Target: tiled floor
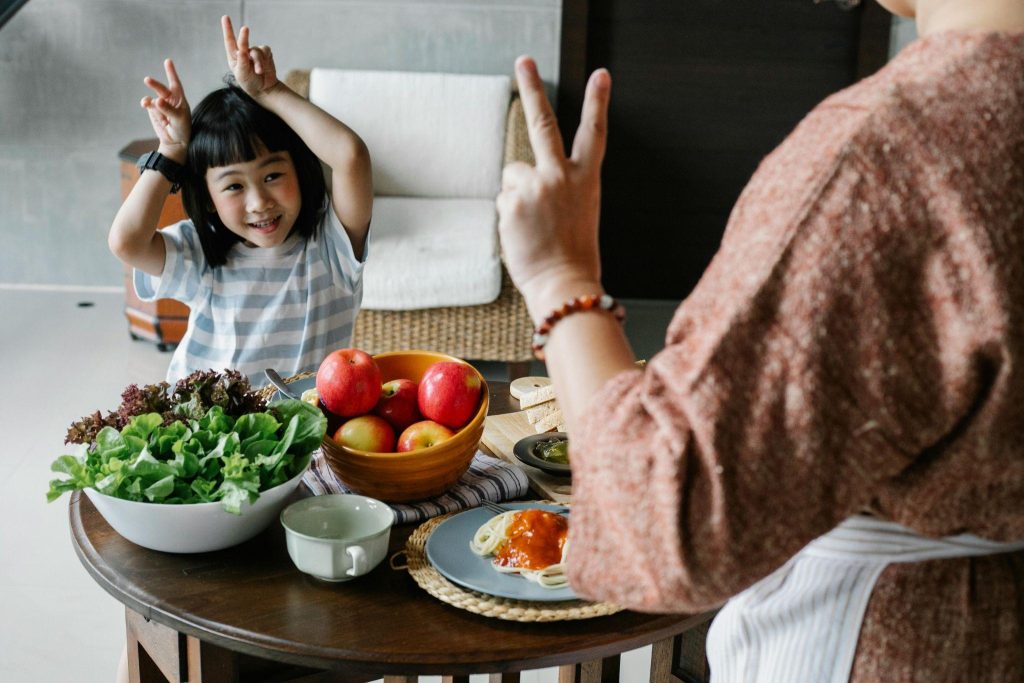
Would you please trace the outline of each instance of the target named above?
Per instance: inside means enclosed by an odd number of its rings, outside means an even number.
[[[122,297],[115,293],[0,290],[0,358],[5,359],[0,408],[0,520],[0,611],[0,681],[7,683],[112,682],[124,637],[123,609],[90,578],[76,557],[69,539],[66,497],[51,504],[45,502],[50,463],[63,452],[63,437],[69,422],[91,411],[116,407],[122,388],[130,383],[149,383],[163,377],[170,356],[149,344],[130,341],[121,311]],[[660,347],[674,302],[629,302],[628,332],[638,357],[649,357]],[[647,679],[647,651],[628,653],[623,664],[623,680],[632,683]],[[523,683],[555,680],[553,669],[523,675]],[[482,369],[491,378],[503,378],[503,367],[487,364]],[[539,363],[533,371],[544,372]]]

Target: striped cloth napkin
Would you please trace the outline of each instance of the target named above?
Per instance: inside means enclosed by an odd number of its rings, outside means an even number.
[[[419,522],[443,514],[476,507],[485,499],[495,502],[522,497],[527,492],[529,484],[526,476],[520,469],[501,460],[478,451],[471,462],[469,468],[453,488],[435,498],[413,503],[390,503],[390,507],[396,512],[396,524]],[[351,493],[350,489],[340,481],[318,450],[313,455],[310,469],[303,475],[303,483],[316,495],[335,493]]]

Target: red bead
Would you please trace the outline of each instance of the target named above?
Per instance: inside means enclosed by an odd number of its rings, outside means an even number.
[[[543,349],[550,331],[558,321],[573,313],[590,311],[596,308],[610,312],[621,323],[625,317],[625,308],[611,297],[606,300],[602,295],[590,294],[576,297],[567,301],[547,315],[537,327],[534,333],[544,337],[544,341],[540,343],[532,342],[532,349],[535,356],[540,360],[544,360],[545,356]],[[602,305],[602,302],[608,302],[607,306]]]

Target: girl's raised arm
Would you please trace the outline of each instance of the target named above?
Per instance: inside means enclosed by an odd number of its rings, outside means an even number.
[[[236,38],[230,18],[224,15],[222,25],[227,62],[239,86],[261,105],[281,117],[301,138],[319,159],[332,168],[332,195],[333,209],[348,233],[356,254],[361,257],[371,217],[373,194],[370,156],[365,144],[353,130],[320,108],[295,93],[277,78],[271,47],[265,45],[253,47],[249,46],[249,28],[243,25]]]
[[[143,172],[115,217],[108,235],[108,245],[114,255],[128,265],[155,276],[162,275],[165,257],[165,244],[157,232],[159,216],[165,200],[172,187],[172,182],[155,169]],[[154,91],[155,97],[146,95],[139,104],[148,111],[153,128],[159,140],[158,153],[180,165],[184,165],[191,132],[190,110],[183,89],[172,60],[168,59],[164,62],[167,86],[151,77],[144,78],[145,84]]]

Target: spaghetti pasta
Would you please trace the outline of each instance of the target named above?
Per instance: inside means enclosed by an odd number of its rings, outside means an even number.
[[[564,516],[544,510],[532,509],[514,510],[493,516],[477,530],[470,542],[470,548],[476,554],[483,557],[494,556],[491,565],[496,571],[504,573],[515,573],[546,588],[557,589],[568,585],[564,564],[568,546],[567,538],[568,522]]]

